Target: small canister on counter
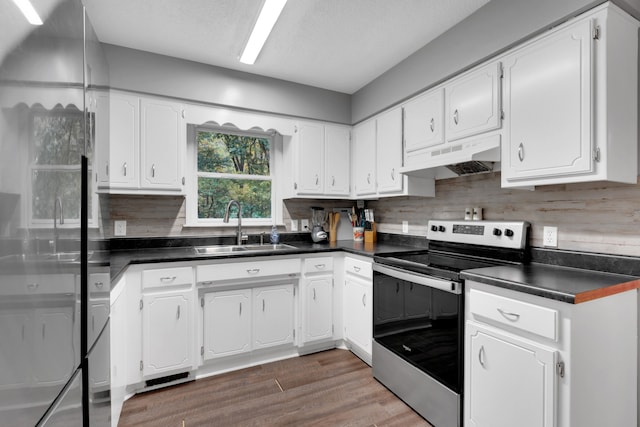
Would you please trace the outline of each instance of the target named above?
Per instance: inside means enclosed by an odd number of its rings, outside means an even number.
[[[472,219],[475,220],[482,220],[483,218],[483,211],[481,207],[474,207],[473,210]]]

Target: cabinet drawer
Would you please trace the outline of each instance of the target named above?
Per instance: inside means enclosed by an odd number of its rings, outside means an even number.
[[[347,257],[345,260],[345,272],[351,274],[367,279],[372,279],[373,274],[372,267],[372,263],[365,261]]]
[[[29,274],[27,275],[10,275],[2,277],[0,289],[0,295],[20,295],[25,296],[29,295],[58,294],[72,294],[76,292],[76,276],[71,274],[34,275]]]
[[[270,276],[282,276],[299,275],[300,271],[300,259],[281,259],[279,260],[267,260],[207,265],[201,265],[197,266],[196,275],[198,284],[204,284],[223,281],[243,279],[245,280],[249,279],[262,278]]]
[[[143,289],[161,287],[166,287],[180,285],[191,285],[193,281],[193,272],[191,267],[181,267],[177,268],[169,268],[163,269],[143,270]]]
[[[557,310],[552,309],[492,294],[472,289],[470,291],[469,306],[470,312],[475,319],[480,318],[489,319],[500,324],[508,325],[515,328],[557,341],[558,337],[558,314]]]
[[[303,265],[303,274],[309,274],[327,272],[333,272],[333,257],[316,257],[314,258],[308,258],[304,260]]]
[[[88,287],[90,294],[101,293],[106,293],[110,292],[110,273],[93,273],[89,274]]]

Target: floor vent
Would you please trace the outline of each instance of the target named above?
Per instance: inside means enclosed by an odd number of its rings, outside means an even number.
[[[189,379],[191,373],[187,372],[176,374],[149,380],[146,381],[146,387],[153,387],[183,380],[183,381]]]

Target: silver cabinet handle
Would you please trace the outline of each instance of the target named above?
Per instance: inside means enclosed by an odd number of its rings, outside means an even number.
[[[431,118],[430,123],[430,129],[433,134],[435,127],[435,125],[434,118]]]
[[[105,172],[106,176],[109,176],[109,165],[107,162],[105,165]]]
[[[518,157],[521,162],[524,160],[524,148],[523,143],[520,143],[518,147]]]
[[[239,305],[239,316],[242,316],[242,302],[240,302]]]
[[[175,318],[180,319],[181,313],[181,307],[179,304],[177,307],[177,317]]]
[[[316,290],[314,287],[313,292],[313,299],[315,302],[316,298]]]
[[[94,286],[98,288],[102,288],[104,286],[103,282],[96,282],[95,284],[94,282]]]
[[[126,161],[123,165],[123,176],[127,176],[127,164]]]
[[[396,294],[400,293],[399,292],[399,282],[396,282]]]
[[[178,277],[174,276],[164,276],[166,277],[161,277],[160,280],[163,283],[171,282],[175,280]]]
[[[368,173],[367,178],[367,183],[369,184],[371,183],[370,179],[370,175],[372,174]]]
[[[246,270],[248,274],[253,275],[251,274],[256,274],[260,272],[260,269],[259,268],[256,268],[252,269],[248,269]]]
[[[395,168],[392,168],[391,173],[391,177],[392,181],[395,181]]]
[[[361,268],[356,266],[353,266],[353,270],[356,272],[360,272]]]
[[[363,294],[362,298],[362,302],[363,306],[367,307],[366,306],[366,294]]]
[[[262,303],[262,310],[264,313],[265,309],[265,301],[263,298]]]
[[[319,177],[317,173],[315,176],[315,185],[318,185],[319,183]]]
[[[497,308],[497,311],[506,319],[512,322],[515,322],[519,320],[520,316],[519,314],[511,312],[506,312],[503,310],[499,308]]]
[[[151,176],[154,177],[155,177],[155,164],[152,164],[151,172]]]
[[[30,290],[35,290],[39,287],[39,283],[29,283],[28,285],[27,283],[27,288]]]
[[[459,121],[459,114],[457,108],[454,112],[453,119],[455,124],[458,125]]]
[[[46,325],[44,322],[42,325],[42,337],[43,341],[45,339],[46,331]]]
[[[485,356],[485,351],[484,346],[481,346],[481,347],[478,354],[478,359],[480,364],[484,369],[485,365],[485,360],[484,362]]]
[[[335,176],[332,176],[332,186],[335,186]]]

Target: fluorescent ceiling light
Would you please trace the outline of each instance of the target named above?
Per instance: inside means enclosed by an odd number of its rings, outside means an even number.
[[[240,58],[240,62],[250,65],[254,63],[280,14],[285,5],[287,0],[265,0],[262,9],[247,43]]]
[[[13,1],[23,14],[29,23],[33,25],[42,25],[43,23],[41,19],[33,6],[29,0],[13,0]]]

